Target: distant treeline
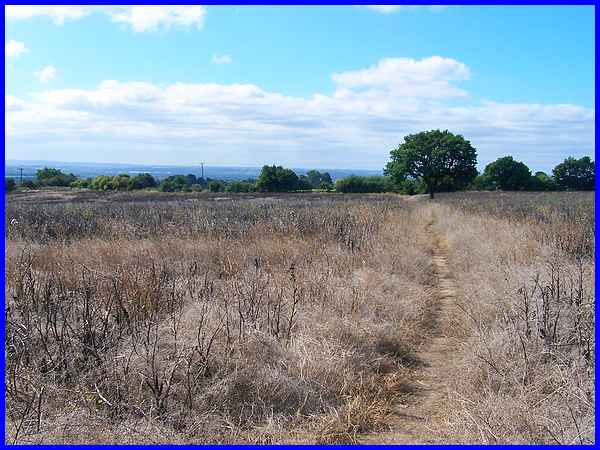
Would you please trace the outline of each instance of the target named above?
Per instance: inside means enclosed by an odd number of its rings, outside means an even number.
[[[147,172],[133,176],[122,174],[112,176],[102,175],[91,178],[80,178],[73,174],[65,174],[60,169],[48,168],[38,170],[35,179],[23,181],[22,188],[33,189],[50,186],[78,188],[87,188],[100,191],[130,191],[147,189],[165,192],[261,192],[332,191],[344,193],[375,193],[394,192],[413,195],[427,192],[425,184],[421,178],[409,178],[395,183],[391,176],[351,176],[339,179],[334,184],[329,173],[311,170],[305,175],[298,176],[293,170],[274,165],[263,167],[258,179],[228,181],[199,177],[193,174],[169,176],[159,181]],[[466,186],[467,190],[544,191],[573,190],[593,190],[595,181],[595,164],[588,156],[578,159],[569,157],[555,167],[550,175],[540,171],[533,174],[525,164],[515,160],[509,155],[488,164],[483,172],[475,177],[471,183]],[[7,177],[5,181],[5,188],[8,193],[19,187],[13,178]],[[450,184],[439,191],[446,191],[460,190]]]
[[[36,179],[24,182],[20,187],[32,189],[47,186],[58,186],[106,191],[126,191],[150,189],[166,192],[274,192],[333,191],[345,193],[370,193],[393,192],[408,194],[429,193],[432,198],[435,192],[471,190],[538,191],[575,190],[595,190],[595,165],[590,157],[575,158],[569,157],[555,167],[550,175],[543,172],[533,173],[524,163],[514,160],[512,156],[502,157],[487,165],[482,173],[478,173],[476,166],[477,154],[471,144],[460,135],[455,135],[447,131],[432,130],[405,136],[403,143],[390,152],[391,159],[384,169],[385,176],[351,176],[333,181],[329,173],[311,170],[305,175],[298,176],[293,170],[275,165],[265,165],[257,179],[238,181],[226,181],[200,177],[193,174],[170,176],[158,181],[149,172],[132,176],[125,174],[110,176],[103,175],[92,178],[80,178],[53,168],[45,168],[37,171]],[[5,178],[5,188],[8,193],[17,188],[14,178]]]

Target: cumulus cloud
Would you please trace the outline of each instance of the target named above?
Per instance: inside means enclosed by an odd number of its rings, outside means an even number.
[[[15,57],[28,52],[28,50],[24,43],[13,40],[9,40],[9,41],[5,43],[5,57]]]
[[[190,28],[202,29],[206,12],[203,6],[134,6],[124,8],[109,13],[113,21],[129,24],[135,32],[140,32],[153,31],[157,29],[161,26],[168,28],[172,26],[178,26]]]
[[[214,64],[229,64],[233,61],[231,56],[229,55],[214,55],[211,61]]]
[[[455,99],[458,93],[465,93],[454,85],[469,79],[469,68],[461,62],[446,58],[434,57],[421,60],[390,58],[366,68],[334,74],[335,89],[331,94],[317,93],[309,97],[289,96],[251,84],[196,84],[176,83],[164,86],[143,82],[104,81],[96,89],[66,89],[38,92],[29,100],[5,97],[7,150],[21,149],[28,152],[59,151],[73,147],[72,151],[114,149],[114,158],[123,158],[123,148],[132,160],[174,163],[201,157],[223,164],[258,165],[275,162],[287,165],[325,167],[382,167],[389,157],[389,151],[398,145],[406,134],[434,128],[449,129],[470,139],[479,152],[479,160],[484,163],[508,153],[534,168],[547,170],[568,154],[594,154],[594,111],[577,105],[559,104],[512,104],[479,100],[464,96],[459,103]]]
[[[35,72],[35,75],[41,83],[46,83],[50,81],[55,78],[57,72],[56,68],[50,65],[45,67],[39,71]]]
[[[27,6],[17,5],[15,6],[5,6],[5,17],[9,20],[21,20],[36,17],[50,17],[56,25],[61,25],[70,20],[77,20],[94,13],[101,13],[106,15],[114,22],[127,24],[136,32],[143,32],[154,31],[162,27],[167,28],[174,26],[202,29],[206,12],[204,6],[108,6]]]
[[[383,88],[394,91],[395,95],[411,97],[459,97],[466,96],[466,92],[450,83],[454,81],[468,80],[470,73],[469,68],[464,64],[453,59],[435,56],[418,60],[407,58],[389,58],[381,60],[375,65],[365,69],[335,73],[331,76],[333,80],[341,89],[361,87],[366,88]]]

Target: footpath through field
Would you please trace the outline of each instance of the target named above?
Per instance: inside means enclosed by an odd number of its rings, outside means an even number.
[[[458,349],[458,343],[451,333],[460,310],[456,306],[456,286],[447,259],[448,250],[446,241],[436,228],[435,211],[432,210],[432,217],[427,226],[432,241],[433,251],[432,261],[435,278],[433,293],[435,300],[432,304],[432,337],[416,355],[421,365],[415,372],[414,386],[415,392],[405,404],[398,403],[394,407],[394,414],[389,432],[365,435],[358,441],[362,444],[415,444],[442,443],[451,437],[446,433],[445,417],[448,395],[447,380],[459,375],[453,369],[453,359]]]

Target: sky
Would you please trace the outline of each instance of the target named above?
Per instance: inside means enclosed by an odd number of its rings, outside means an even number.
[[[274,163],[290,167],[380,169],[389,161],[389,152],[403,142],[404,135],[431,129],[446,129],[466,137],[478,151],[479,169],[499,157],[510,154],[535,170],[549,171],[566,156],[594,155],[594,6],[370,6],[238,6],[105,6],[5,6],[5,159],[188,165],[204,163],[211,165],[257,166]]]

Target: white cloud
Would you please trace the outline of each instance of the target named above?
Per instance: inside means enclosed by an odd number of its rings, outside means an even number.
[[[233,61],[231,56],[229,55],[214,55],[212,58],[211,62],[214,64],[229,64]]]
[[[132,6],[110,13],[113,21],[126,23],[130,24],[133,30],[137,32],[143,32],[156,30],[160,25],[168,28],[174,25],[189,28],[194,27],[199,30],[202,29],[206,12],[205,8],[201,6]]]
[[[92,12],[94,8],[83,6],[45,6],[5,5],[5,17],[12,20],[27,19],[39,16],[47,16],[51,18],[55,24],[60,25],[64,24],[68,20],[76,20],[86,16]]]
[[[331,94],[317,93],[307,98],[288,96],[250,84],[175,84],[160,86],[151,83],[106,81],[94,89],[50,90],[34,94],[29,101],[6,96],[6,129],[7,157],[33,157],[52,150],[55,158],[69,159],[63,152],[73,152],[73,158],[94,160],[100,149],[107,158],[158,163],[179,163],[196,160],[200,156],[219,164],[256,165],[275,162],[298,167],[382,167],[389,158],[389,151],[398,145],[406,134],[434,128],[448,129],[471,140],[478,150],[480,162],[486,163],[504,154],[511,154],[529,164],[531,168],[547,170],[570,153],[575,156],[594,153],[594,110],[578,106],[559,104],[511,104],[473,99],[454,84],[469,79],[469,68],[461,62],[445,58],[434,57],[421,60],[390,58],[364,69],[333,74],[336,88]],[[458,92],[463,94],[459,105],[455,99]]]
[[[26,47],[24,43],[13,40],[9,40],[9,41],[5,43],[5,57],[15,57],[28,52],[29,51]]]
[[[169,28],[173,26],[202,29],[206,13],[206,9],[202,6],[87,6],[22,6],[5,6],[5,17],[10,20],[21,20],[41,16],[50,17],[56,25],[61,25],[70,20],[77,20],[94,13],[101,13],[107,15],[113,22],[129,24],[134,32],[143,32],[154,31],[162,27]]]
[[[357,88],[378,88],[393,91],[396,96],[440,98],[447,97],[461,97],[467,95],[464,91],[451,84],[452,81],[460,81],[467,80],[470,75],[469,68],[464,64],[453,59],[435,56],[418,60],[407,58],[389,58],[381,60],[375,65],[365,69],[335,73],[331,77],[340,89]]]
[[[446,8],[448,6],[440,5],[365,5],[365,7],[374,11],[385,14],[392,14],[401,11],[405,11],[421,9],[427,9],[433,11],[439,11]]]
[[[49,65],[37,72],[35,72],[35,76],[39,79],[40,82],[45,83],[49,82],[50,81],[55,78],[57,72],[56,68],[50,65]]]

